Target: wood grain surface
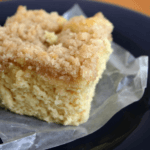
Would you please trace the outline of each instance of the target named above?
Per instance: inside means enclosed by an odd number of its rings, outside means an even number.
[[[137,11],[143,14],[150,16],[150,0],[94,0],[97,1],[102,2],[109,3],[117,5],[131,9],[135,11]]]

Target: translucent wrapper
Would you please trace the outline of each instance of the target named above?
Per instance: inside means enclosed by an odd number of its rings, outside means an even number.
[[[37,119],[33,117],[23,116],[12,113],[0,107],[0,136],[4,143],[5,144],[0,145],[0,150],[26,150],[31,149],[42,150],[50,148],[64,144],[85,136],[90,134],[101,128],[113,115],[123,108],[132,103],[139,100],[142,96],[146,87],[148,70],[148,56],[142,56],[136,59],[127,51],[119,45],[112,43],[113,52],[107,64],[107,68],[104,73],[102,78],[98,84],[96,90],[95,96],[93,100],[89,119],[86,123],[82,124],[77,127],[73,126],[65,126],[52,123],[49,124],[43,121]],[[74,16],[80,15],[84,15],[83,11],[82,11],[78,5],[75,6],[65,13],[64,12],[64,17],[68,19]]]

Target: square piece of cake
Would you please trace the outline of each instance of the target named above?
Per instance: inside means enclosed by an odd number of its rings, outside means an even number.
[[[98,13],[92,17],[88,18],[81,16],[74,17],[68,21],[56,12],[48,13],[43,10],[28,10],[23,6],[19,6],[15,15],[7,19],[5,25],[0,28],[0,97],[2,105],[11,111],[23,115],[34,116],[42,120],[68,125],[78,125],[87,121],[88,120],[92,101],[94,94],[96,85],[101,77],[106,67],[106,64],[112,51],[111,46],[111,33],[113,29],[113,25],[104,17],[102,13]]]

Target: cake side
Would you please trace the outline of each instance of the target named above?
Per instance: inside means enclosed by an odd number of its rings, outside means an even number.
[[[33,116],[38,117],[38,118],[48,122],[53,122],[60,123],[66,125],[78,125],[87,121],[88,117],[89,119],[90,106],[94,92],[94,88],[97,82],[92,82],[82,90],[66,88],[66,87],[55,85],[51,85],[48,79],[40,75],[39,75],[32,71],[28,70],[23,71],[17,66],[12,65],[12,66],[5,69],[5,71],[0,73],[0,93],[2,100],[2,104],[7,108],[13,112],[17,113],[17,114]]]

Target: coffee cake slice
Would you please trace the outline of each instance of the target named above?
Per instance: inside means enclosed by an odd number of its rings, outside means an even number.
[[[23,6],[20,5],[15,15],[6,20],[5,26],[0,27],[0,95],[3,105],[12,112],[23,115],[34,116],[42,120],[68,125],[78,125],[87,121],[88,120],[91,106],[91,102],[93,98],[96,85],[101,77],[106,67],[106,64],[112,51],[111,46],[111,33],[113,29],[113,25],[100,13],[98,13],[94,16],[86,19],[82,16],[74,17],[68,21],[66,20],[55,12],[49,14],[43,10],[28,10]]]

